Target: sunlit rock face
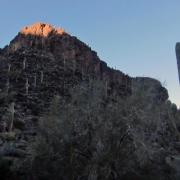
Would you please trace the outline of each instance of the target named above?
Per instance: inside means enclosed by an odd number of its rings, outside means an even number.
[[[58,47],[60,44],[60,39],[63,39],[69,37],[69,38],[72,37],[61,28],[56,28],[49,24],[41,23],[35,23],[35,24],[28,26],[24,27],[18,34],[11,42],[8,48],[9,51],[15,51],[21,48],[35,48],[39,49],[52,50],[52,47],[57,39],[58,39]]]
[[[177,64],[179,77],[179,84],[180,82],[180,43],[176,43],[176,47],[175,48],[176,52]]]
[[[65,34],[67,33],[63,30],[65,29],[60,28],[56,28],[50,25],[51,24],[40,23],[37,23],[33,24],[34,25],[24,27],[20,32],[21,33],[25,35],[30,35],[39,36],[46,37],[50,34],[54,34],[58,35],[56,34],[61,35]]]

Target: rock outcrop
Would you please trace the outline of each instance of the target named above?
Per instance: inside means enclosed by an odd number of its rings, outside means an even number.
[[[180,82],[180,43],[176,43],[175,51],[176,51],[177,65],[179,77],[179,84]]]
[[[37,23],[31,26],[23,28],[18,34],[10,43],[11,44],[3,49],[3,54],[0,58],[1,63],[0,64],[1,69],[0,76],[0,88],[9,98],[11,94],[13,94],[10,101],[15,101],[16,107],[18,114],[37,115],[46,107],[47,107],[52,98],[55,94],[68,95],[68,89],[74,85],[82,81],[87,81],[92,78],[95,79],[100,79],[107,82],[109,91],[111,94],[115,89],[119,94],[121,96],[126,96],[131,93],[131,78],[119,71],[109,68],[106,63],[100,60],[96,53],[90,49],[87,45],[65,32],[64,30],[55,28],[50,25],[41,23]]]
[[[150,84],[148,78],[138,78],[134,79],[124,74],[120,71],[108,67],[106,63],[100,60],[96,52],[91,50],[91,48],[81,41],[65,32],[62,28],[55,28],[49,24],[37,23],[36,24],[23,28],[18,34],[10,43],[10,44],[0,51],[0,90],[6,98],[0,98],[1,108],[0,118],[3,122],[5,121],[4,113],[11,102],[15,102],[15,108],[16,112],[15,121],[19,121],[27,127],[31,126],[31,119],[35,120],[49,105],[50,102],[54,95],[58,94],[68,96],[68,89],[83,81],[89,81],[89,79],[100,79],[107,84],[108,93],[112,93],[116,91],[118,95],[124,97],[130,95],[132,90],[132,83],[149,84],[150,87],[155,87],[156,91],[154,94],[164,101],[168,98],[166,90],[162,87],[158,81],[152,79]]]
[[[93,79],[103,81],[106,85],[107,91],[107,95],[115,94],[121,98],[127,98],[135,91],[134,87],[141,89],[150,96],[150,100],[154,103],[164,103],[168,98],[168,94],[166,89],[156,80],[149,78],[132,78],[118,70],[115,70],[111,68],[97,56],[97,53],[84,43],[67,33],[61,28],[55,28],[49,24],[39,23],[34,24],[34,25],[23,28],[5,49],[0,49],[0,135],[0,155],[3,156],[18,158],[23,158],[26,154],[26,149],[33,140],[37,133],[36,128],[38,119],[43,113],[47,111],[54,96],[57,95],[68,97],[70,89],[80,83],[85,82],[89,82]],[[13,132],[9,132],[10,120],[13,121]],[[14,111],[10,111],[10,105],[14,102]]]
[[[125,97],[131,95],[131,85],[132,79],[120,71],[108,67],[106,63],[100,60],[96,52],[92,51],[87,45],[76,38],[70,35],[60,28],[55,28],[49,24],[39,23],[34,24],[34,25],[23,28],[18,34],[10,43],[10,44],[0,51],[0,90],[1,94],[0,99],[0,131],[4,132],[8,131],[10,112],[8,111],[9,107],[12,102],[15,104],[14,125],[13,129],[17,130],[15,139],[28,140],[36,134],[36,124],[39,117],[48,110],[50,103],[55,95],[68,96],[69,94],[69,89],[83,81],[87,82],[91,79],[99,79],[103,81],[107,84],[107,90],[111,95],[115,90],[119,96]]]
[[[20,31],[21,34],[28,35],[32,35],[46,37],[50,35],[50,34],[54,34],[58,35],[56,34],[60,35],[67,34],[64,30],[65,29],[59,28],[55,28],[49,24],[41,23],[37,23],[31,26],[27,26]]]

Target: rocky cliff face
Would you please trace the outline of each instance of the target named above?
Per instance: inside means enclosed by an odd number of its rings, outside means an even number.
[[[107,82],[109,91],[111,94],[115,89],[118,91],[119,95],[126,96],[131,93],[131,78],[119,71],[107,67],[106,63],[100,60],[96,53],[90,49],[87,45],[80,41],[75,37],[71,36],[61,29],[56,29],[48,24],[38,23],[31,26],[23,28],[18,34],[10,43],[10,45],[6,47],[2,51],[1,59],[0,86],[1,91],[6,92],[8,97],[13,93],[11,101],[15,101],[17,112],[21,112],[30,115],[37,115],[46,107],[47,107],[52,97],[57,94],[68,95],[68,89],[79,82],[83,81],[87,81],[92,78],[95,79],[101,79]]]
[[[48,110],[50,103],[55,95],[69,96],[69,89],[81,82],[87,82],[93,79],[101,79],[107,86],[107,93],[112,95],[115,91],[120,97],[125,97],[131,95],[131,85],[132,79],[120,71],[109,68],[106,63],[100,60],[96,52],[92,51],[87,45],[76,38],[70,35],[60,28],[55,28],[49,24],[39,23],[34,24],[34,25],[23,28],[18,34],[10,43],[10,44],[0,51],[0,90],[1,94],[0,101],[1,106],[0,109],[0,132],[7,132],[9,125],[8,118],[9,120],[9,114],[8,110],[11,104],[14,103],[15,114],[14,115],[14,124],[20,127],[13,127],[20,130],[18,137],[24,139],[27,134],[33,136],[36,132],[35,128],[37,119],[46,111]]]
[[[26,155],[27,144],[33,140],[33,138],[36,134],[36,127],[39,117],[48,110],[53,97],[57,95],[68,97],[70,89],[80,83],[85,82],[89,82],[92,80],[99,80],[105,84],[106,86],[107,95],[116,94],[120,98],[126,98],[131,96],[132,92],[142,89],[143,93],[147,94],[147,101],[153,101],[153,103],[160,104],[164,102],[168,99],[168,94],[165,88],[162,87],[159,81],[149,78],[132,78],[126,75],[119,70],[115,70],[107,66],[105,62],[101,61],[96,52],[75,37],[70,35],[60,28],[55,28],[49,24],[39,23],[34,24],[34,25],[23,28],[13,40],[5,48],[0,50],[0,107],[0,155],[7,157],[21,157]],[[8,121],[13,118],[14,122],[13,129],[9,129],[11,122]],[[13,140],[13,148],[11,147],[12,143]],[[9,132],[14,132],[10,134]]]
[[[58,94],[68,96],[68,89],[83,81],[88,81],[91,79],[99,79],[103,81],[107,84],[107,91],[112,94],[115,90],[118,95],[124,97],[130,95],[132,90],[132,83],[148,84],[152,90],[154,86],[156,96],[155,99],[162,99],[164,102],[168,97],[166,90],[162,87],[158,81],[152,79],[150,84],[148,78],[136,78],[134,79],[124,74],[120,71],[108,67],[106,63],[100,60],[96,52],[75,37],[70,35],[60,28],[56,28],[48,24],[41,23],[37,23],[30,26],[23,28],[18,34],[10,43],[10,44],[0,51],[0,89],[3,94],[5,94],[6,100],[1,97],[1,110],[0,117],[1,121],[5,121],[3,115],[11,102],[15,102],[16,116],[16,120],[20,119],[24,121],[28,121],[31,127],[31,119],[35,119],[48,107],[53,96]]]

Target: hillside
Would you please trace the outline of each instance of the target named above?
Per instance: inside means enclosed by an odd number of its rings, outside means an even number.
[[[56,28],[48,24],[36,23],[21,30],[8,46],[0,50],[0,164],[0,178],[5,179],[74,179],[90,180],[103,179],[115,180],[124,179],[167,179],[165,178],[175,179],[180,177],[179,155],[180,147],[179,137],[180,122],[180,112],[168,99],[168,92],[158,81],[149,77],[130,77],[119,70],[108,67],[89,46],[67,33],[61,28]],[[54,160],[53,155],[57,155]]]

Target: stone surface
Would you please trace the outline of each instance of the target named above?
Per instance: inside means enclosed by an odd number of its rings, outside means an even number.
[[[37,120],[42,114],[48,110],[52,98],[56,95],[69,96],[69,89],[81,82],[87,82],[91,79],[100,79],[107,83],[108,94],[116,91],[118,95],[123,97],[131,95],[131,78],[120,71],[109,68],[105,62],[101,61],[96,52],[92,51],[90,47],[73,36],[70,35],[60,28],[55,28],[49,24],[37,23],[36,24],[23,28],[18,34],[10,43],[10,44],[0,51],[0,90],[1,94],[0,99],[0,138],[2,147],[4,147],[4,143],[14,143],[11,155],[12,156],[20,152],[19,150],[14,150],[19,147],[23,152],[30,141],[31,142],[36,134],[36,130]],[[8,109],[11,102],[15,102],[15,106],[13,134],[8,133],[9,119],[11,118],[11,114]],[[1,149],[4,154],[4,148]],[[24,141],[28,143],[20,143]]]
[[[75,37],[70,35],[60,28],[55,28],[49,24],[37,23],[36,24],[23,28],[13,40],[5,48],[0,50],[0,135],[0,155],[22,158],[27,154],[26,150],[29,143],[31,143],[36,135],[37,120],[43,115],[43,113],[48,111],[52,99],[55,95],[59,95],[68,97],[70,89],[80,83],[84,82],[88,82],[92,79],[97,79],[105,82],[107,86],[107,95],[116,93],[118,96],[123,98],[131,96],[132,91],[136,91],[136,89],[132,89],[134,82],[138,88],[139,88],[146,93],[149,94],[154,103],[160,103],[165,102],[168,98],[168,94],[166,89],[162,87],[159,81],[149,78],[132,78],[118,70],[108,67],[107,64],[100,59],[95,51]],[[13,134],[7,132],[10,118],[13,116],[8,110],[9,105],[13,102],[15,103],[14,123]]]
[[[176,43],[176,47],[175,48],[176,52],[177,64],[178,71],[179,79],[179,84],[180,82],[180,43]]]
[[[0,79],[0,89],[7,93],[8,90],[8,98],[11,94],[11,100],[15,101],[16,114],[16,118],[22,119],[24,122],[24,116],[35,116],[42,112],[44,108],[48,107],[48,105],[52,98],[55,94],[66,95],[68,94],[68,89],[83,80],[87,82],[89,78],[101,79],[108,82],[109,88],[109,93],[116,89],[118,91],[119,95],[126,96],[131,93],[131,78],[119,71],[108,67],[105,62],[101,61],[95,52],[90,49],[87,45],[77,39],[77,38],[65,33],[60,33],[59,30],[47,24],[37,23],[37,24],[24,28],[11,42],[9,46],[4,49],[4,53],[1,59],[0,68],[1,66]]]

